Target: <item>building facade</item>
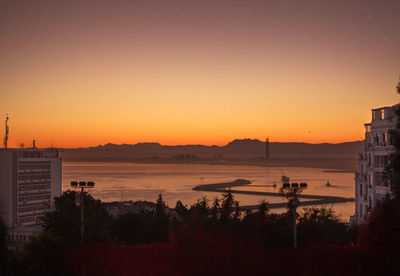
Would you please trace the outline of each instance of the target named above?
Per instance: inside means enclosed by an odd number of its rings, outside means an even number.
[[[356,224],[360,224],[364,222],[370,212],[380,200],[391,194],[390,183],[384,176],[385,167],[389,164],[390,157],[395,151],[390,134],[390,130],[396,129],[397,122],[396,109],[400,108],[400,104],[392,106],[372,109],[372,119],[370,123],[365,124],[365,149],[364,153],[360,154],[358,171],[355,176],[355,217],[353,219]]]
[[[17,233],[16,238],[27,239],[20,233],[28,233],[35,232],[35,229],[40,229],[41,217],[52,208],[53,198],[61,195],[61,160],[57,149],[39,149],[35,148],[25,149],[7,149],[0,149],[0,215],[9,228],[10,239],[14,240],[13,233]]]

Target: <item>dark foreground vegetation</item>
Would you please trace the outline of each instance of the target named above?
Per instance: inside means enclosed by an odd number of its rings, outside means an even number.
[[[85,193],[85,215],[86,219],[84,246],[80,247],[80,208],[74,203],[78,194],[72,191],[66,191],[55,202],[55,210],[44,217],[44,231],[28,242],[16,252],[8,250],[5,246],[6,229],[3,224],[0,229],[1,236],[0,261],[2,275],[80,275],[82,262],[87,275],[290,275],[395,275],[400,273],[400,265],[398,258],[400,251],[400,205],[398,199],[387,199],[374,209],[367,223],[359,229],[347,226],[336,217],[332,209],[324,207],[316,208],[306,208],[300,213],[297,221],[299,248],[293,250],[290,213],[276,214],[269,212],[267,203],[261,203],[257,211],[244,213],[229,192],[210,202],[204,198],[188,208],[178,201],[174,210],[168,209],[160,194],[154,208],[150,211],[124,214],[116,218],[110,216],[102,203]]]

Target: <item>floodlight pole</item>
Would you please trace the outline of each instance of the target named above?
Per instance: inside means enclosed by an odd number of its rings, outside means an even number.
[[[83,246],[84,236],[84,187],[81,187],[81,191],[80,195],[81,199],[80,206],[81,204],[80,212],[81,210],[81,230],[81,246]]]
[[[84,188],[93,188],[94,186],[94,182],[82,182],[72,181],[71,183],[71,187],[76,188],[80,187],[81,188],[80,197],[80,208],[81,214],[80,227],[81,237],[80,241],[81,247],[81,275],[85,275],[85,262],[84,258],[85,258],[83,250],[84,240]]]
[[[292,210],[293,214],[292,228],[293,232],[293,238],[294,248],[297,248],[297,224],[296,226],[297,218],[297,208],[299,204],[299,202],[297,194],[296,194],[291,201]]]
[[[292,210],[292,224],[293,240],[293,244],[294,248],[297,248],[297,224],[296,226],[297,220],[297,208],[300,204],[299,200],[298,198],[302,191],[307,188],[307,183],[294,183],[285,182],[289,180],[290,179],[286,178],[285,177],[285,181],[280,189],[280,193],[284,196],[289,200],[289,204]]]

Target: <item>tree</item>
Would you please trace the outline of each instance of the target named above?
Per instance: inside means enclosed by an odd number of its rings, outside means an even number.
[[[156,203],[154,213],[154,217],[156,220],[156,226],[155,224],[156,229],[157,241],[166,241],[168,240],[169,220],[169,216],[167,212],[168,207],[163,199],[161,194],[159,194]]]
[[[124,215],[119,216],[114,222],[112,228],[111,234],[118,242],[123,243],[129,245],[148,244],[153,242],[166,241],[160,238],[158,224],[158,222],[155,217],[150,214],[140,213],[129,213]]]
[[[71,257],[68,253],[65,243],[48,233],[44,232],[32,237],[23,247],[19,255],[16,271],[15,271],[17,275],[54,275],[65,276],[74,274],[72,265],[70,261]]]
[[[221,219],[226,220],[228,220],[231,216],[233,212],[234,204],[234,200],[231,190],[230,188],[227,192],[222,195],[223,196],[221,204]]]
[[[179,217],[184,218],[188,215],[188,210],[186,205],[183,205],[183,204],[179,199],[176,204],[176,207],[174,209],[178,215]]]
[[[218,216],[220,205],[220,199],[217,197],[216,196],[212,203],[211,212],[211,217],[215,220],[219,219],[218,218]]]
[[[189,211],[190,216],[189,219],[197,223],[203,223],[209,219],[209,214],[208,201],[207,197],[203,196],[201,200],[197,200],[197,202],[191,206],[190,210]]]
[[[74,191],[65,191],[60,197],[56,197],[54,201],[54,209],[45,215],[43,219],[43,232],[33,238],[23,246],[20,256],[20,260],[17,262],[18,272],[22,275],[71,275],[73,270],[68,260],[68,252],[80,243],[80,206],[77,206],[76,201],[80,194]],[[98,242],[106,240],[111,220],[106,209],[99,200],[94,200],[88,193],[84,193],[85,234],[84,239],[85,242]]]
[[[357,246],[366,254],[368,254],[370,261],[365,263],[370,274],[371,275],[400,275],[400,264],[398,261],[398,257],[400,253],[400,201],[397,199],[391,199],[388,197],[381,201],[374,207],[370,216],[365,224],[361,226],[358,237]]]
[[[155,217],[161,219],[163,219],[168,215],[166,214],[167,206],[164,200],[163,199],[161,194],[159,194],[156,202],[155,211]]]
[[[240,206],[239,201],[234,201],[233,208],[234,206],[233,219],[236,220],[240,219],[242,212],[240,208]]]
[[[298,221],[299,244],[304,245],[318,244],[325,243],[337,243],[344,242],[344,238],[346,235],[346,231],[347,229],[345,224],[339,220],[333,209],[322,206],[320,208],[314,207],[304,208],[304,212],[299,216]]]
[[[267,201],[263,200],[260,203],[260,204],[258,208],[258,212],[264,216],[269,212],[269,203]]]
[[[77,245],[80,241],[80,206],[77,206],[76,201],[80,196],[78,192],[67,190],[60,197],[56,197],[54,203],[54,210],[46,214],[43,219],[43,225],[44,231],[52,235],[57,239],[69,246]],[[111,218],[108,214],[106,207],[102,204],[100,200],[96,200],[85,191],[84,199],[85,234],[84,240],[89,242],[105,240],[111,223]]]

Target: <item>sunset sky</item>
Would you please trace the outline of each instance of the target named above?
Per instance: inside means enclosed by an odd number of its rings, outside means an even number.
[[[364,135],[363,123],[371,120],[370,109],[397,103],[400,97],[394,92],[400,73],[400,1],[327,1],[319,0],[289,1],[247,0],[219,1],[215,0],[67,1],[30,1],[0,1],[0,136],[4,136],[4,117],[9,114],[10,135],[9,146],[18,146],[22,141],[28,147],[35,138],[39,147],[85,147],[108,143],[158,142],[169,145],[184,144],[213,144],[222,145],[236,138],[247,138],[265,139],[268,135],[271,141],[338,142],[361,140]]]

